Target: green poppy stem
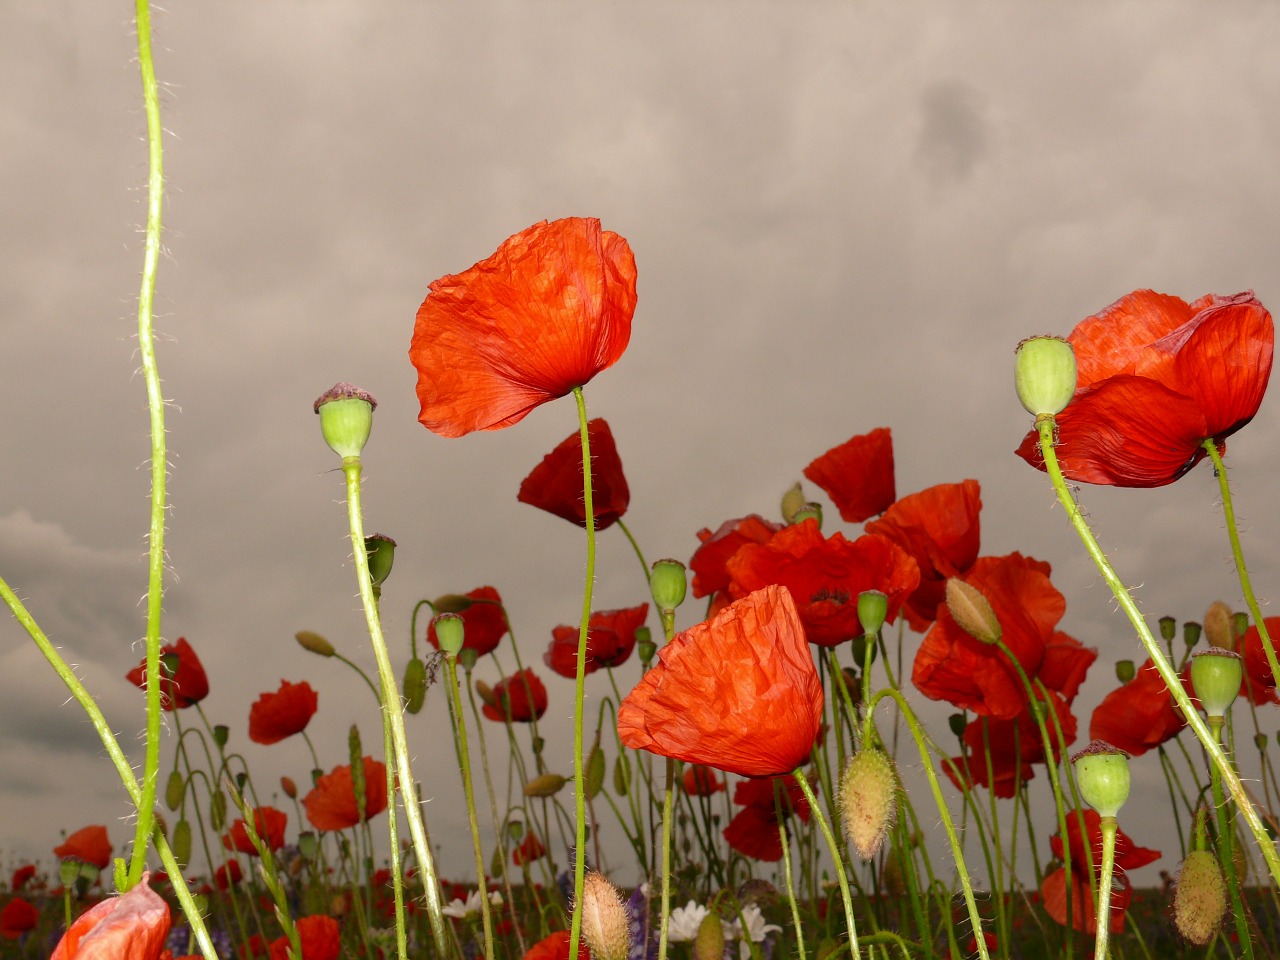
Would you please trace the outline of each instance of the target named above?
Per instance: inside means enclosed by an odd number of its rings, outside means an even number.
[[[818,825],[832,856],[839,885],[845,914],[847,931],[849,936],[849,949],[852,957],[860,957],[860,951],[851,894],[841,848],[837,842],[830,826],[806,777],[800,770],[795,770],[792,775],[800,787],[810,806],[811,814]]]
[[[1229,807],[1226,803],[1220,774],[1216,767],[1211,767],[1211,781],[1217,827],[1218,856],[1223,870],[1232,904],[1233,917],[1242,951],[1241,960],[1253,960],[1254,956],[1248,925],[1248,917],[1244,909],[1239,879],[1235,867],[1235,830]],[[1206,721],[1211,731],[1220,742],[1224,725],[1224,717],[1209,715]]]
[[[1118,827],[1116,817],[1103,815],[1100,819],[1100,826],[1102,845],[1102,858],[1100,868],[1095,914],[1096,928],[1094,957],[1098,960],[1106,960],[1107,956],[1111,906],[1112,878],[1114,867],[1115,844]],[[1064,850],[1067,845],[1064,839]]]

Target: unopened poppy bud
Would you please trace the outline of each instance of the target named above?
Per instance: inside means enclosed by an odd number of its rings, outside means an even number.
[[[315,832],[309,831],[299,832],[297,840],[297,844],[300,855],[309,862],[315,862],[319,856],[320,850],[320,845],[318,836]]]
[[[1189,648],[1194,647],[1200,639],[1202,630],[1201,624],[1193,621],[1188,621],[1183,624],[1183,633],[1185,645]]]
[[[212,733],[214,742],[220,749],[225,747],[229,739],[229,727],[224,724],[218,724],[213,727]]]
[[[1077,365],[1073,347],[1066,339],[1050,336],[1037,336],[1022,341],[1017,347],[1015,365],[1015,384],[1017,395],[1024,408],[1035,417],[1058,414],[1068,405],[1075,393],[1077,382]]]
[[[412,715],[416,715],[422,708],[424,704],[427,685],[426,667],[424,661],[418,657],[413,657],[407,662],[403,682],[403,695],[405,699],[405,710]]]
[[[593,745],[588,755],[584,770],[584,796],[589,801],[594,799],[599,793],[603,786],[606,768],[606,762],[604,753],[597,740]]]
[[[1226,650],[1234,649],[1234,619],[1233,614],[1229,606],[1221,601],[1214,601],[1206,611],[1203,620],[1203,630],[1205,638],[1211,647]]]
[[[220,789],[213,793],[210,799],[210,823],[214,832],[220,832],[225,825],[226,809],[227,802],[225,794]]]
[[[458,594],[447,594],[439,596],[434,602],[433,607],[436,614],[447,613],[462,613],[471,607],[475,601],[466,595]]]
[[[281,788],[285,795],[291,799],[296,799],[297,795],[297,787],[295,781],[291,778],[287,776],[281,776]]]
[[[389,576],[392,570],[396,545],[396,540],[381,534],[373,534],[365,538],[365,548],[370,576],[373,584],[380,586]]]
[[[961,737],[964,733],[967,727],[967,721],[964,713],[954,713],[948,716],[948,723],[950,731],[957,737]]]
[[[433,622],[440,650],[451,656],[456,656],[463,646],[465,638],[465,625],[463,619],[458,614],[444,613],[434,618]]]
[[[1172,641],[1176,634],[1176,630],[1177,622],[1175,618],[1170,616],[1161,616],[1158,621],[1160,636],[1167,642]]]
[[[1206,716],[1223,718],[1238,694],[1242,682],[1243,666],[1241,657],[1230,649],[1220,649],[1215,645],[1192,656],[1190,674],[1195,695]]]
[[[994,644],[1001,639],[1002,632],[1000,623],[990,603],[979,589],[958,578],[948,578],[946,585],[946,605],[955,622],[968,634],[983,643]]]
[[[687,578],[685,564],[673,559],[661,559],[652,565],[650,577],[651,594],[659,609],[663,611],[673,611],[681,605],[685,599],[687,587]]]
[[[886,594],[878,590],[867,590],[859,594],[857,608],[859,621],[865,635],[870,637],[877,634],[886,620],[888,608]]]
[[[302,647],[310,652],[326,657],[331,657],[335,655],[335,649],[327,639],[315,632],[304,630],[296,633],[295,638]]]
[[[371,394],[351,384],[340,382],[320,396],[313,405],[314,411],[320,416],[322,435],[332,450],[344,459],[359,456],[370,435],[374,410],[378,404]]]
[[[1221,868],[1213,854],[1206,850],[1197,850],[1190,853],[1182,862],[1176,882],[1173,909],[1175,924],[1180,934],[1195,946],[1207,945],[1217,932],[1226,912],[1227,904],[1226,886]]]
[[[1268,743],[1268,735],[1261,733],[1256,733],[1254,736],[1255,747],[1260,751],[1266,750]]]
[[[850,652],[855,662],[861,665],[867,662],[866,657],[870,655],[870,662],[875,663],[878,651],[878,646],[874,639],[862,634],[851,639]]]
[[[1234,630],[1236,638],[1242,637],[1249,630],[1249,615],[1245,612],[1237,612],[1233,614]]]
[[[725,938],[722,920],[717,910],[713,906],[703,918],[699,925],[693,944],[693,953],[695,960],[720,960],[724,954],[725,946]]]
[[[172,837],[170,841],[171,852],[179,865],[185,868],[189,864],[192,848],[192,833],[190,823],[185,819],[180,819],[175,825]]]
[[[629,927],[626,910],[617,891],[601,873],[592,870],[585,878],[582,896],[582,932],[594,960],[627,960],[630,948]]]
[[[167,780],[165,792],[165,802],[169,809],[176,811],[184,799],[186,790],[186,780],[178,770],[174,769]]]
[[[553,773],[544,773],[528,781],[523,790],[525,796],[535,798],[549,798],[557,794],[564,786],[568,782],[566,777]]]
[[[531,751],[537,756],[541,755],[545,746],[545,738],[540,736],[536,736],[531,739]]]
[[[1119,661],[1115,665],[1115,674],[1118,680],[1122,683],[1127,683],[1133,680],[1136,674],[1136,667],[1134,661],[1128,659]]]
[[[840,784],[840,806],[845,833],[860,858],[868,862],[876,857],[893,823],[896,813],[897,778],[892,761],[883,751],[874,748],[860,750],[847,762]]]
[[[642,664],[648,666],[657,652],[657,645],[652,641],[650,632],[647,627],[642,627],[637,629],[636,633],[637,641],[636,647],[638,656]]]
[[[477,694],[481,699],[483,703],[491,707],[498,708],[497,699],[490,684],[482,680],[474,680],[474,688]]]
[[[629,760],[625,753],[620,753],[616,759],[613,770],[613,784],[616,795],[626,796],[629,791],[631,772]]]
[[[465,646],[458,652],[458,664],[468,673],[474,668],[478,660],[479,654],[475,648]]]
[[[1101,817],[1115,818],[1129,796],[1131,784],[1129,764],[1129,754],[1104,741],[1095,740],[1071,758],[1075,768],[1077,781],[1083,797]]]
[[[798,522],[795,515],[808,504],[800,482],[797,482],[785,492],[781,500],[781,516],[788,525]]]
[[[821,528],[823,520],[823,513],[821,505],[815,502],[807,502],[795,512],[792,523],[797,524],[801,523],[808,519],[814,519],[818,527]]]

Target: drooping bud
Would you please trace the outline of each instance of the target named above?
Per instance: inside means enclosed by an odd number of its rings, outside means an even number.
[[[1158,624],[1161,637],[1167,642],[1172,641],[1176,634],[1176,630],[1177,622],[1175,618],[1167,615],[1159,618]]]
[[[1127,683],[1133,680],[1136,674],[1136,668],[1134,661],[1126,659],[1119,661],[1115,664],[1115,673],[1118,680],[1122,683]]]
[[[592,870],[585,878],[582,896],[582,933],[594,960],[627,960],[630,947],[629,928],[627,912],[617,891],[601,873]]]
[[[620,796],[628,795],[631,778],[630,762],[625,752],[621,752],[616,759],[613,770],[613,785],[615,793]]]
[[[857,608],[859,621],[865,635],[870,637],[878,634],[886,619],[888,611],[886,594],[878,590],[867,590],[859,594]]]
[[[1249,628],[1249,617],[1248,613],[1241,611],[1233,614],[1234,630],[1236,638],[1243,637]]]
[[[588,755],[584,769],[584,796],[589,801],[594,799],[603,787],[606,768],[606,762],[604,753],[597,739],[593,745]]]
[[[693,953],[695,960],[719,960],[723,957],[725,946],[725,938],[723,924],[718,911],[713,905],[701,921],[693,942]]]
[[[1129,754],[1104,741],[1095,740],[1071,758],[1082,796],[1101,817],[1116,817],[1129,796],[1131,783],[1129,764]]]
[[[673,611],[683,603],[687,589],[687,578],[685,564],[673,559],[664,559],[655,562],[651,567],[650,582],[651,593],[659,609],[663,611]]]
[[[641,663],[647,667],[657,652],[657,647],[651,638],[651,631],[646,627],[642,626],[636,630],[636,647],[637,655]]]
[[[840,784],[840,806],[845,833],[860,858],[868,862],[877,855],[893,823],[896,813],[896,796],[898,784],[892,761],[887,754],[876,748],[862,749],[847,762]]]
[[[397,545],[395,540],[378,532],[365,538],[365,547],[370,576],[373,584],[379,586],[388,578],[392,570],[394,559],[394,553]]]
[[[1176,883],[1173,909],[1175,924],[1180,934],[1194,945],[1203,946],[1209,943],[1216,933],[1226,912],[1227,904],[1226,886],[1221,868],[1213,854],[1206,850],[1195,850],[1186,857],[1180,867]]]
[[[165,795],[165,802],[170,810],[176,811],[183,801],[186,790],[186,780],[176,768],[170,774],[166,784]]]
[[[807,504],[801,483],[797,482],[783,494],[781,502],[781,516],[788,525],[798,522],[795,517]]]
[[[214,832],[220,832],[225,825],[226,809],[227,803],[226,796],[220,788],[210,796],[210,823]]]
[[[370,435],[374,410],[378,404],[371,394],[349,383],[340,382],[320,396],[313,405],[314,412],[320,416],[322,435],[332,450],[344,459],[359,456]]]
[[[523,792],[526,797],[541,798],[549,798],[557,794],[564,786],[568,782],[566,777],[553,773],[544,773],[528,781],[524,787]]]
[[[958,578],[948,578],[946,586],[946,604],[951,615],[958,625],[968,634],[983,643],[994,644],[1001,638],[1002,633],[1000,623],[990,603],[979,589]]]
[[[173,855],[180,866],[186,867],[189,863],[192,850],[192,833],[190,823],[185,819],[180,819],[175,825],[170,844]]]
[[[297,787],[295,781],[291,778],[287,776],[281,776],[281,789],[288,798],[292,799],[296,799],[297,795]]]
[[[218,724],[213,727],[212,734],[215,743],[220,750],[225,747],[229,739],[229,727],[224,724]]]
[[[324,657],[331,657],[335,655],[335,648],[326,638],[312,631],[303,630],[296,633],[295,638],[304,649]]]
[[[1202,630],[1201,626],[1198,622],[1192,621],[1188,621],[1183,623],[1183,632],[1185,645],[1189,648],[1194,647],[1200,639]]]
[[[407,662],[403,680],[403,695],[405,699],[405,710],[412,715],[416,715],[424,705],[427,686],[426,664],[420,657],[413,657]]]
[[[962,737],[967,727],[967,721],[964,714],[957,712],[948,716],[948,726],[952,733],[957,737]]]
[[[433,623],[441,650],[450,656],[456,656],[462,648],[465,638],[465,625],[461,616],[451,613],[443,613],[434,618]]]
[[[1242,658],[1232,650],[1219,648],[1215,645],[1192,656],[1190,674],[1195,695],[1206,716],[1223,718],[1237,696],[1242,682],[1243,668]]]
[[[1229,606],[1221,601],[1214,601],[1206,611],[1203,620],[1203,631],[1207,641],[1211,647],[1223,650],[1234,650],[1234,616]]]
[[[1016,349],[1015,370],[1015,384],[1017,395],[1024,408],[1035,417],[1058,414],[1068,405],[1075,393],[1077,382],[1077,365],[1073,347],[1066,339],[1050,336],[1039,336],[1023,340]]]

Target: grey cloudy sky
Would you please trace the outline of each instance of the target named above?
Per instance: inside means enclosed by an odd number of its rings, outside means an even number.
[[[1021,551],[1049,561],[1070,606],[1062,627],[1102,654],[1076,706],[1084,734],[1090,709],[1113,685],[1112,662],[1141,654],[1038,474],[1011,454],[1028,424],[1010,386],[1013,345],[1031,333],[1059,332],[1139,286],[1192,298],[1253,288],[1272,308],[1278,301],[1280,8],[1266,4],[901,3],[177,4],[156,16],[157,67],[166,88],[167,251],[159,281],[160,366],[167,394],[172,470],[166,639],[190,639],[210,675],[209,719],[225,723],[264,783],[311,767],[301,741],[262,748],[246,742],[247,707],[281,678],[309,680],[321,693],[312,733],[325,768],[345,761],[348,724],[376,740],[376,712],[345,669],[299,650],[294,631],[316,629],[371,667],[348,558],[340,474],[320,438],[311,400],[338,379],[360,383],[381,401],[366,461],[366,524],[401,544],[383,606],[402,663],[415,600],[492,583],[503,593],[528,660],[537,663],[554,624],[576,622],[583,564],[580,531],[514,500],[520,478],[576,425],[571,402],[553,403],[506,431],[444,441],[419,427],[407,344],[427,282],[484,258],[507,236],[543,218],[589,215],[630,239],[639,267],[639,304],[628,354],[587,389],[591,414],[610,420],[634,494],[628,521],[650,558],[690,556],[698,528],[774,506],[811,458],[858,432],[893,428],[899,494],[972,476],[983,484],[983,553]],[[129,4],[52,2],[0,5],[0,380],[8,408],[0,502],[0,569],[91,687],[127,744],[142,725],[141,696],[121,678],[141,654],[148,439],[133,331],[146,161]],[[0,646],[0,859],[48,858],[60,830],[105,821],[118,848],[128,837],[124,796],[89,726],[18,625],[6,617]],[[1151,614],[1196,619],[1214,598],[1240,604],[1209,468],[1159,491],[1084,490],[1103,542]],[[1232,440],[1229,458],[1259,592],[1270,597],[1280,560],[1273,486],[1280,467],[1280,401],[1270,395],[1254,423]],[[445,868],[466,872],[469,859],[439,698],[409,723]],[[596,605],[615,608],[647,599],[637,564],[619,533],[604,535]],[[570,684],[550,679],[549,752],[567,770]],[[1152,820],[1168,820],[1158,765],[1147,757],[1135,773]],[[1137,823],[1135,841],[1171,849],[1173,828]]]

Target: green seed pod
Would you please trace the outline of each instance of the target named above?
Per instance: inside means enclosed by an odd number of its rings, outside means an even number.
[[[373,396],[350,383],[338,383],[323,394],[314,402],[313,409],[320,417],[322,435],[332,450],[344,459],[359,456],[368,440],[377,403]]]
[[[303,630],[296,633],[295,638],[302,647],[310,652],[326,657],[331,657],[335,655],[335,649],[327,639],[315,632]]]
[[[1176,634],[1176,630],[1177,622],[1175,618],[1170,616],[1161,616],[1158,621],[1161,637],[1167,642],[1172,641]]]
[[[1227,910],[1227,893],[1222,871],[1214,855],[1207,850],[1196,850],[1187,855],[1180,867],[1176,883],[1173,909],[1175,924],[1180,934],[1194,945],[1201,946],[1207,945],[1217,932]]]
[[[857,607],[859,621],[865,635],[873,636],[878,633],[885,621],[888,609],[887,602],[887,596],[879,590],[870,590],[862,592],[859,596]]]
[[[213,738],[215,743],[220,749],[225,747],[229,739],[229,727],[224,724],[218,724],[213,727]]]
[[[957,738],[963,736],[968,724],[965,715],[962,713],[954,713],[948,716],[948,724],[951,731]]]
[[[1095,740],[1071,758],[1075,767],[1077,780],[1082,795],[1100,816],[1115,818],[1130,795],[1131,779],[1127,753],[1102,740]]]
[[[592,800],[599,794],[603,786],[606,769],[606,761],[604,753],[597,740],[592,747],[588,755],[584,770],[585,781],[584,794],[587,800]]]
[[[1058,414],[1068,405],[1075,393],[1077,382],[1077,365],[1073,347],[1066,339],[1050,336],[1039,336],[1024,340],[1017,346],[1015,364],[1015,384],[1017,395],[1024,408],[1035,417]]]
[[[808,502],[803,505],[794,513],[792,523],[797,524],[801,523],[808,519],[814,519],[820,529],[823,521],[823,513],[821,505],[815,502]]]
[[[453,613],[443,613],[434,618],[433,623],[440,649],[448,655],[456,656],[463,646],[465,639],[465,625],[461,616]]]
[[[652,596],[659,610],[673,611],[683,603],[687,589],[687,577],[685,565],[679,561],[672,559],[664,559],[653,562],[650,577],[650,587]]]
[[[364,542],[369,570],[372,583],[380,586],[389,576],[392,570],[394,559],[394,553],[397,545],[394,539],[379,533],[376,533],[366,537]]]
[[[1122,683],[1127,683],[1133,680],[1136,674],[1136,668],[1134,661],[1126,659],[1117,662],[1115,666],[1115,673],[1118,680]]]
[[[1202,629],[1200,622],[1188,621],[1183,624],[1184,643],[1189,648],[1194,647],[1201,637]]]
[[[857,752],[846,764],[840,785],[840,807],[845,833],[860,858],[868,862],[876,857],[895,819],[898,782],[892,761],[881,749],[869,748]]]
[[[403,682],[403,694],[406,702],[405,709],[410,715],[417,715],[424,705],[427,686],[426,666],[422,658],[414,657],[407,662]]]
[[[1242,682],[1243,668],[1242,658],[1234,651],[1214,645],[1192,656],[1190,673],[1193,691],[1207,717],[1224,717],[1237,696]]]
[[[176,811],[183,801],[186,789],[186,780],[176,768],[170,774],[166,784],[165,795],[165,803],[170,811]]]

